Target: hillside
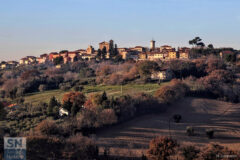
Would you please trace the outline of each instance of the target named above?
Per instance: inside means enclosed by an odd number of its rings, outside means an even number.
[[[170,106],[166,113],[162,113],[143,116],[123,124],[106,129],[97,133],[97,142],[101,148],[101,152],[105,146],[110,147],[110,152],[112,155],[123,156],[141,156],[148,146],[150,140],[157,136],[172,136],[172,138],[177,139],[180,144],[192,144],[201,147],[211,142],[216,142],[234,149],[239,149],[240,145],[240,104],[235,104],[223,102],[215,100],[196,98],[187,98]],[[171,120],[169,133],[169,118],[176,113],[181,114],[183,119],[181,123],[177,124]],[[215,139],[208,139],[205,134],[205,128],[215,128]],[[186,134],[186,126],[194,126],[197,135],[189,138]]]

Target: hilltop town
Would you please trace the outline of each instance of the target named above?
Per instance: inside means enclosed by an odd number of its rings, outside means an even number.
[[[0,63],[0,69],[9,69],[20,65],[41,64],[46,64],[54,62],[55,59],[58,64],[64,64],[74,62],[80,60],[96,60],[98,61],[102,59],[106,60],[111,59],[118,54],[118,59],[139,61],[143,60],[147,60],[154,61],[160,60],[164,61],[180,59],[181,60],[187,60],[197,58],[198,55],[192,52],[191,53],[191,48],[186,47],[182,47],[174,48],[168,45],[164,45],[159,47],[157,47],[154,40],[150,40],[150,47],[146,47],[138,46],[131,48],[117,48],[117,43],[116,45],[112,39],[108,42],[103,42],[99,43],[99,49],[95,49],[90,44],[87,49],[81,49],[74,51],[63,50],[59,52],[52,52],[48,54],[43,54],[38,57],[33,56],[29,56],[21,58],[19,62],[15,61],[10,61],[6,62],[4,61]],[[227,48],[228,49],[220,49],[218,54],[222,59],[226,55],[233,55],[235,50]],[[208,47],[201,46],[201,42],[196,48],[201,49],[208,49]],[[237,56],[239,59],[240,55],[237,52]],[[210,49],[213,49],[210,44]]]

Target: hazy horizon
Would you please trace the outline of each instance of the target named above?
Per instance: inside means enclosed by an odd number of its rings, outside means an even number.
[[[98,43],[112,39],[117,43],[119,47],[133,47],[139,45],[149,47],[152,37],[156,42],[157,47],[167,44],[175,47],[182,46],[189,46],[188,41],[197,36],[201,37],[206,45],[211,43],[216,47],[232,47],[236,49],[240,49],[240,40],[238,37],[240,34],[240,12],[237,10],[240,5],[240,1],[236,0],[213,0],[209,1],[205,0],[198,1],[188,0],[163,0],[159,2],[158,0],[123,0],[119,1],[109,0],[103,0],[99,1],[95,0],[38,0],[34,1],[28,0],[9,0],[1,3],[0,10],[1,23],[0,24],[0,60],[18,60],[22,57],[30,55],[37,56],[41,54],[65,49],[69,50],[86,49],[89,45],[93,45],[98,50]]]

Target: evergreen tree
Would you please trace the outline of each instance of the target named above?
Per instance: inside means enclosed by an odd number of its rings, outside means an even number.
[[[54,96],[50,99],[49,104],[47,110],[47,111],[49,115],[53,114],[53,111],[54,107],[58,106],[59,104],[55,97]]]
[[[56,99],[54,95],[50,100],[49,105],[49,106],[54,107],[59,105],[58,101]]]
[[[105,46],[102,50],[102,57],[100,58],[105,59],[106,59],[107,50]]]
[[[117,44],[115,44],[114,53],[114,57],[117,57],[115,56],[119,55]]]
[[[0,101],[0,121],[5,119],[6,115],[6,112],[4,108],[4,106]]]
[[[109,43],[110,44],[109,48],[110,58],[113,58],[115,56],[114,53],[115,49],[114,51],[114,45],[112,40],[110,40]]]
[[[106,92],[104,91],[102,95],[102,102],[107,100],[108,99],[107,96]]]
[[[103,58],[102,57],[102,52],[99,48],[98,51],[96,58],[97,57],[99,59]]]
[[[61,56],[59,57],[58,57],[53,60],[54,64],[54,65],[58,65],[63,63],[64,61],[63,57]]]
[[[79,107],[75,102],[72,106],[71,111],[71,115],[74,116],[79,112]]]
[[[65,100],[62,107],[68,111],[69,113],[70,111],[71,113],[72,103],[69,98],[66,102]]]
[[[52,114],[56,119],[59,114],[59,108],[60,107],[56,106],[53,108]]]
[[[110,108],[114,108],[116,106],[116,102],[113,96],[112,97],[109,103]]]
[[[104,91],[101,97],[101,102],[100,102],[102,107],[105,108],[109,108],[109,103],[107,95],[105,91]]]

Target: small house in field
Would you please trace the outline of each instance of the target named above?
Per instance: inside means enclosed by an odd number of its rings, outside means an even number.
[[[162,69],[162,70],[155,72],[151,74],[151,79],[154,80],[169,81],[174,77],[173,74],[173,72],[169,69]]]
[[[69,113],[66,109],[62,108],[60,108],[59,113],[59,114],[61,117],[66,116],[70,115],[69,114]]]

